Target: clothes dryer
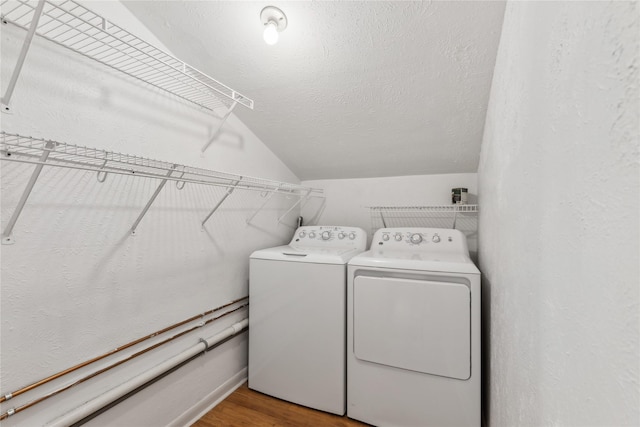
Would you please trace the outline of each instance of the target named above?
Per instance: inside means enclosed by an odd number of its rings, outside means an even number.
[[[291,402],[328,412],[344,415],[346,407],[346,264],[354,256],[366,249],[366,233],[361,228],[325,226],[305,226],[298,229],[289,245],[254,252],[250,257],[249,310],[249,388]]]
[[[370,250],[351,259],[348,268],[347,328],[348,416],[378,426],[466,426],[481,426],[480,339],[480,273],[469,257],[465,235],[456,230],[423,228],[385,228],[375,232]]]

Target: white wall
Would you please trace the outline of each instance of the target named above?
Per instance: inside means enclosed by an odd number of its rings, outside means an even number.
[[[483,275],[486,376],[488,405],[488,426],[631,426],[640,424],[639,365],[639,250],[638,61],[638,3],[623,2],[510,2],[507,8],[486,124],[479,171],[480,235],[480,262]]]
[[[469,203],[475,203],[477,192],[477,173],[466,173],[462,174],[443,174],[373,178],[319,180],[303,181],[303,185],[323,189],[326,199],[315,199],[303,206],[301,213],[306,223],[325,225],[337,225],[362,227],[368,234],[369,244],[372,236],[372,221],[369,206],[408,206],[431,205],[451,205],[451,188],[466,187],[469,192]],[[468,235],[470,251],[475,252],[476,233]],[[408,225],[417,226],[434,226],[419,221]],[[406,226],[402,224],[390,223],[386,226]]]
[[[1,387],[4,394],[149,333],[248,294],[248,256],[254,249],[281,244],[290,238],[297,213],[293,211],[282,226],[275,221],[294,201],[277,195],[249,226],[245,221],[263,202],[259,193],[237,190],[201,231],[200,222],[226,190],[189,184],[181,191],[170,181],[141,223],[134,238],[127,232],[158,184],[158,180],[110,175],[102,185],[91,172],[45,168],[16,226],[14,246],[1,246]],[[12,101],[13,115],[2,115],[2,130],[138,155],[189,165],[292,182],[298,179],[233,115],[229,120],[224,133],[203,156],[199,150],[218,123],[211,114],[46,41],[36,37]],[[91,425],[167,425],[236,374],[241,376],[246,365],[246,337],[242,335],[93,420]],[[247,315],[241,312],[172,343],[9,418],[3,426],[40,425],[206,337]],[[2,162],[2,229],[6,224],[34,167],[28,165]],[[10,25],[2,25],[2,88],[3,92],[26,32]],[[2,404],[3,413],[120,358],[115,356]],[[119,2],[91,2],[90,7],[107,14],[108,18],[149,39],[149,34]],[[128,353],[139,350],[147,344],[135,346]]]

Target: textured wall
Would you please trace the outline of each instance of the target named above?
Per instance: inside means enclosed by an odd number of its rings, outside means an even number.
[[[158,184],[158,180],[111,175],[101,185],[93,172],[45,168],[14,230],[16,245],[1,247],[1,386],[3,394],[149,333],[247,294],[248,256],[254,249],[282,244],[290,238],[297,213],[292,211],[285,226],[275,221],[294,201],[277,195],[249,226],[244,222],[264,201],[257,192],[236,191],[210,220],[203,232],[199,223],[224,193],[225,189],[187,184],[182,192],[170,181],[140,224],[134,238],[127,232]],[[200,148],[218,123],[213,115],[37,37],[13,97],[13,115],[2,115],[2,130],[208,168],[289,181],[298,180],[235,116],[230,118],[222,137],[202,156]],[[93,425],[167,425],[246,366],[246,335],[206,355],[93,421]],[[226,319],[122,366],[10,418],[2,425],[41,425],[69,409],[165,359],[244,316],[240,312],[232,319]],[[28,165],[2,162],[2,228],[7,223],[33,167]],[[2,75],[3,90],[26,32],[10,25],[2,25]],[[120,358],[116,356],[2,404],[2,411],[22,404]],[[103,9],[108,16],[134,33],[146,31],[118,2],[93,2],[90,8]]]
[[[512,2],[507,7],[492,89],[479,168],[480,236],[480,262],[483,275],[487,376],[488,426],[608,426],[639,425],[639,254],[638,55],[638,3],[621,2]]]
[[[302,181],[304,185],[324,189],[326,200],[313,200],[304,206],[301,213],[305,220],[313,223],[329,225],[358,226],[367,231],[369,244],[371,240],[372,219],[368,206],[408,206],[431,205],[449,205],[451,201],[451,189],[455,187],[467,187],[469,192],[469,203],[475,203],[477,191],[477,173],[449,174],[369,178]],[[476,252],[476,234],[468,235],[470,251]],[[402,226],[428,226],[425,222],[410,220]],[[477,228],[477,223],[468,221],[462,224]],[[387,226],[400,226],[400,223],[391,223]]]

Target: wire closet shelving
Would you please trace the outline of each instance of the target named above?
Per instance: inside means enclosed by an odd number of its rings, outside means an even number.
[[[108,174],[116,174],[160,179],[160,183],[149,201],[131,228],[131,233],[135,234],[136,228],[164,186],[169,181],[174,181],[178,189],[183,189],[187,183],[228,188],[226,192],[201,223],[203,227],[207,221],[235,189],[257,191],[266,196],[263,204],[246,222],[250,222],[275,193],[298,197],[297,202],[278,218],[278,223],[298,205],[312,197],[322,197],[322,190],[289,183],[181,165],[147,158],[82,146],[12,134],[1,131],[0,136],[0,160],[5,161],[33,164],[35,168],[18,204],[2,235],[2,243],[9,244],[14,243],[11,234],[14,226],[44,166],[68,168],[95,172],[97,181],[104,182]]]
[[[195,68],[141,39],[77,2],[70,0],[59,1],[39,0],[1,0],[0,5],[0,13],[3,24],[13,24],[28,31],[22,49],[7,89],[2,98],[2,111],[10,111],[9,104],[33,37],[37,35],[143,82],[211,111],[217,108],[222,108],[226,110],[214,134],[217,134],[235,106],[240,104],[253,110],[254,101]],[[206,150],[208,143],[201,150]]]
[[[419,227],[442,228],[451,228],[460,230],[467,233],[474,233],[477,229],[477,219],[478,205],[472,204],[467,205],[458,204],[454,205],[414,206],[380,206],[370,207],[372,234],[380,228],[395,227]]]

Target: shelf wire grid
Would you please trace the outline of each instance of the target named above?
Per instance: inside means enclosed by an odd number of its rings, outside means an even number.
[[[46,2],[35,33],[44,38],[144,82],[209,110],[219,107],[229,108],[236,102],[253,110],[253,101],[193,67],[146,42],[76,2],[71,0]],[[37,2],[30,0],[1,0],[0,5],[0,13],[4,22],[11,23],[28,30],[34,17]]]
[[[189,183],[257,191],[267,193],[280,193],[299,196],[322,196],[323,191],[295,184],[187,166],[126,154],[48,140],[7,133],[3,131],[0,134],[0,160],[9,161],[91,171],[101,174],[110,173],[170,180],[182,185]],[[48,151],[49,155],[45,162],[40,161],[42,154]]]
[[[371,218],[371,231],[373,235],[379,228],[398,227],[454,228],[460,230],[468,236],[477,233],[478,220],[477,215],[478,209],[478,205],[436,205],[432,206],[383,206],[369,207]]]

